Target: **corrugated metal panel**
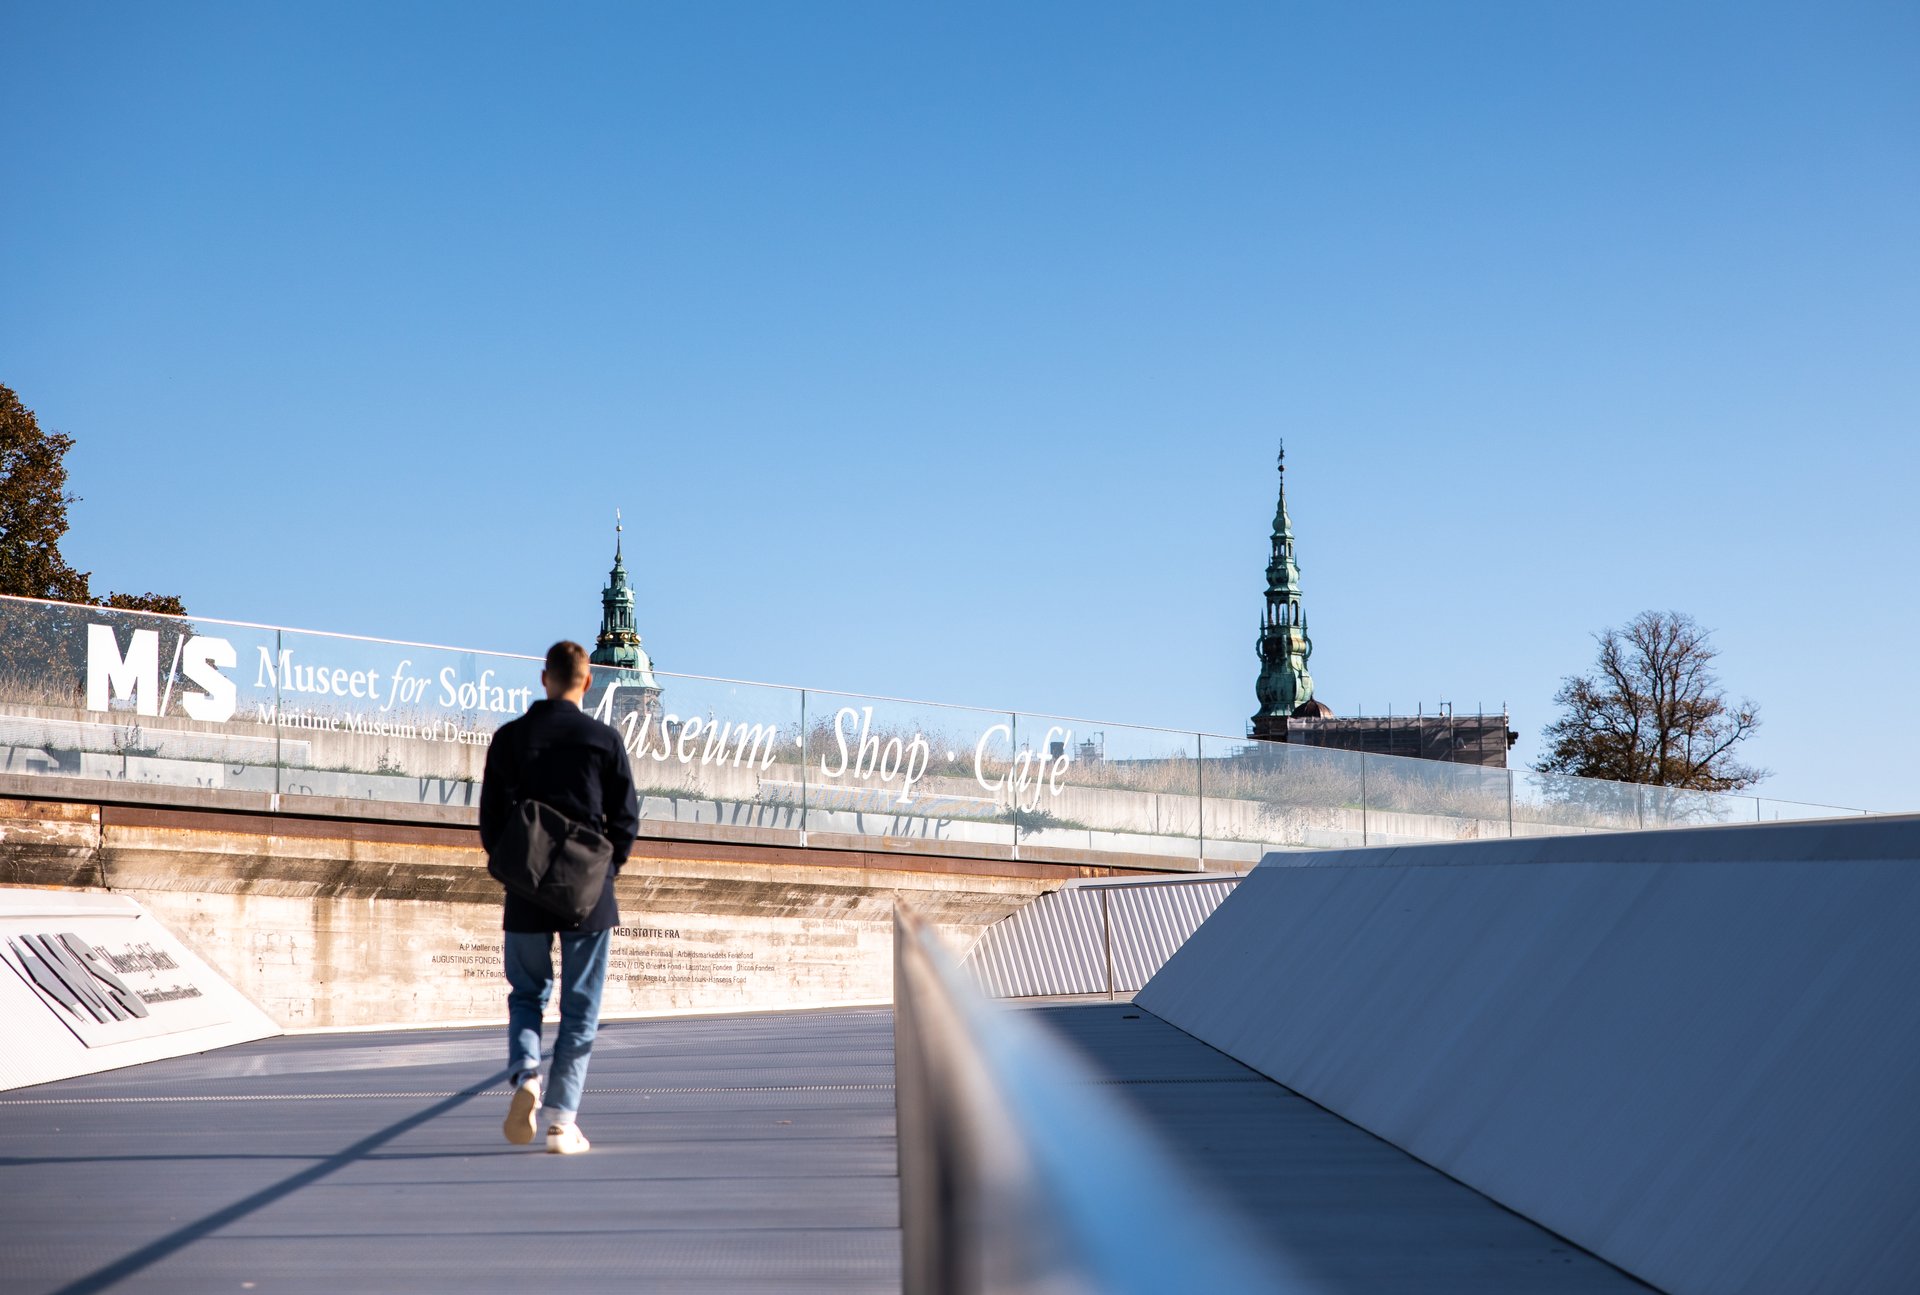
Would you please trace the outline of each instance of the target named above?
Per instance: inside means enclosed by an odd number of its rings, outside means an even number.
[[[988,928],[967,954],[964,965],[970,968],[985,991],[997,997],[1106,993],[1106,954],[1098,896],[1071,887],[1044,895]]]
[[[1240,879],[1236,876],[1157,879],[1153,881],[1069,886],[1041,897],[987,929],[966,956],[964,963],[987,992],[998,997],[1019,997],[1129,993],[1141,988],[1228,895]]]
[[[1116,992],[1138,991],[1235,888],[1239,878],[1193,883],[1111,888],[1106,890],[1109,901]]]

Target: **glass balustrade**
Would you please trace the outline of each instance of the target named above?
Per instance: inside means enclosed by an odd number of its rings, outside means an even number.
[[[620,731],[632,758],[645,834],[832,848],[887,849],[1176,868],[1252,866],[1266,852],[1831,817],[1862,812],[1737,794],[1700,792],[1172,730],[598,666],[585,708]],[[346,802],[378,802],[441,821],[470,822],[493,731],[541,695],[538,658],[0,597],[0,772],[14,777],[193,789],[194,803],[338,813]]]
[[[802,796],[809,845],[859,848],[880,842],[957,853],[979,846],[1011,851],[1018,841],[1017,815],[1030,781],[1030,761],[1021,760],[1013,714],[808,689],[800,692],[806,713]]]

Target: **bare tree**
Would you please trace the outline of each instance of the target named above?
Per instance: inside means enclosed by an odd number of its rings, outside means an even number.
[[[1566,712],[1545,730],[1550,752],[1533,767],[1539,771],[1708,791],[1733,791],[1766,778],[1769,771],[1737,762],[1733,749],[1759,726],[1757,706],[1749,699],[1730,705],[1711,667],[1718,653],[1708,642],[1710,633],[1686,613],[1646,611],[1635,617],[1624,629],[1609,628],[1596,636],[1599,652],[1594,673],[1566,677],[1553,700]]]

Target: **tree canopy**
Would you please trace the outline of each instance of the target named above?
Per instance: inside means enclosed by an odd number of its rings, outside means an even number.
[[[1685,613],[1645,611],[1621,629],[1608,628],[1595,636],[1599,649],[1594,671],[1565,678],[1553,701],[1565,712],[1545,730],[1550,750],[1534,767],[1538,771],[1708,791],[1732,791],[1766,778],[1768,771],[1739,763],[1733,751],[1759,725],[1758,708],[1751,700],[1729,703],[1711,666],[1719,653],[1709,643],[1710,632]]]
[[[68,530],[67,507],[79,498],[68,491],[64,456],[74,443],[70,436],[41,430],[33,411],[25,407],[13,390],[0,384],[0,593],[130,610],[185,614],[181,598],[171,594],[111,592],[100,598],[90,590],[91,573],[74,570],[60,553],[59,543]]]

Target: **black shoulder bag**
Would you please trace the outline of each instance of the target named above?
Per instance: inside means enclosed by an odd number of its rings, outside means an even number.
[[[534,798],[519,798],[488,860],[488,872],[511,893],[574,924],[580,922],[594,909],[605,887],[613,853],[612,842],[593,827],[570,819],[549,805]]]

